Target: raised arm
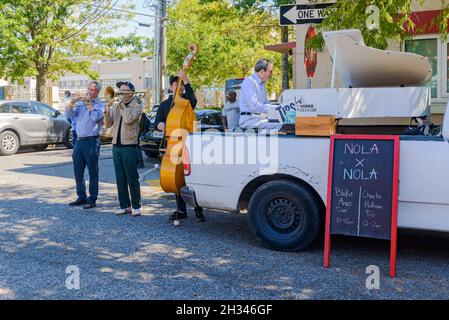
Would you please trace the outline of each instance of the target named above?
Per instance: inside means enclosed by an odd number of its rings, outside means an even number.
[[[136,121],[137,120],[139,120],[142,114],[143,106],[141,101],[139,100],[134,100],[131,105],[126,108],[127,107],[122,107],[120,110],[123,120],[126,124],[130,124]]]

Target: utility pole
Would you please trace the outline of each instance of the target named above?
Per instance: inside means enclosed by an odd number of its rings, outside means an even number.
[[[155,6],[155,45],[154,68],[154,91],[153,95],[154,97],[154,104],[160,104],[162,100],[164,93],[168,87],[167,70],[167,38],[166,34],[167,26],[167,0],[158,0]]]
[[[153,69],[154,79],[154,88],[153,93],[154,105],[159,105],[161,101],[161,87],[162,89],[161,82],[161,58],[160,35],[160,22],[161,8],[158,1],[154,6],[155,12],[155,30],[154,39],[155,37],[154,46],[154,65]]]
[[[287,51],[283,53],[282,54],[282,90],[286,90],[289,89],[289,66],[288,62],[289,56],[289,52]],[[289,31],[287,26],[281,26],[281,42],[284,43],[288,43],[288,41]]]
[[[159,68],[160,64],[159,45],[159,24],[160,18],[159,20],[160,13],[159,2],[155,2],[154,9],[155,14],[154,17],[154,56],[153,60],[154,62],[153,71],[154,85],[153,96],[154,104],[156,105],[161,103],[161,84]]]
[[[167,67],[167,0],[161,0],[161,11],[162,15],[161,34],[161,76],[162,92],[166,92],[168,88]]]

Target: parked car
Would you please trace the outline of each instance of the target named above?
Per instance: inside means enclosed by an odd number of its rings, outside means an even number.
[[[156,114],[152,112],[149,115],[145,114],[145,116],[149,118],[149,124],[148,129],[141,135],[140,140],[140,144],[141,148],[149,158],[157,158],[160,154],[159,150],[163,136],[163,132],[156,130],[155,125],[155,120]],[[223,126],[222,119],[221,110],[205,109],[196,109],[195,112],[198,120],[201,124],[199,129],[203,132],[210,129],[214,129],[223,132],[225,131]]]
[[[49,144],[64,144],[67,148],[72,148],[72,144],[71,125],[63,115],[58,111],[43,103],[34,101],[0,100],[0,155],[12,155],[16,153],[21,146],[31,146],[35,151],[45,150]]]
[[[241,87],[242,83],[244,80],[244,78],[235,78],[233,79],[227,79],[225,85],[225,93],[226,93],[231,90],[238,92],[236,93],[240,92]]]

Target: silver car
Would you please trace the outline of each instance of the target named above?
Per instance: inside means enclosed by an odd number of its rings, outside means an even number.
[[[35,101],[30,101],[0,100],[0,155],[11,155],[16,153],[21,146],[32,146],[36,151],[45,150],[49,144],[64,144],[68,149],[72,147],[71,125],[61,113],[45,104]]]

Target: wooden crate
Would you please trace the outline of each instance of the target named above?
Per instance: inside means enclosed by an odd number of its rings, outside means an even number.
[[[335,116],[317,116],[315,117],[296,117],[296,135],[303,136],[329,136],[336,133],[336,121]]]

